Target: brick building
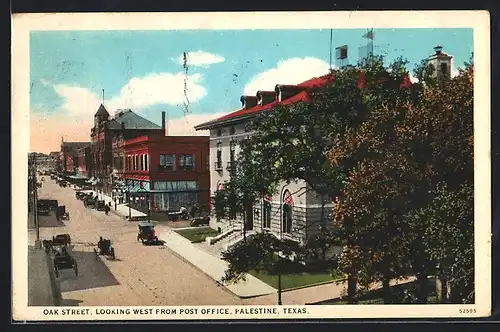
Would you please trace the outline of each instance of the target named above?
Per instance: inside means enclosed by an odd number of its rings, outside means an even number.
[[[59,158],[58,171],[69,174],[73,174],[77,173],[78,169],[78,164],[79,150],[83,148],[90,147],[90,142],[66,142],[62,139],[61,145],[61,149],[59,154]]]
[[[123,164],[125,168],[123,175],[125,182],[125,193],[134,200],[144,199],[144,195],[140,195],[141,191],[151,193],[151,209],[156,212],[177,210],[181,207],[189,208],[195,204],[201,207],[208,207],[209,201],[210,176],[209,171],[209,138],[205,136],[167,136],[155,134],[152,134],[131,139],[125,140],[123,145],[125,157]]]
[[[119,163],[115,166],[120,167],[119,159],[113,159],[114,155],[118,158],[123,151],[117,150],[113,154],[113,139],[119,137],[126,139],[142,136],[149,133],[160,134],[165,132],[164,123],[160,126],[138,115],[129,109],[125,110],[119,110],[112,118],[102,103],[94,116],[94,126],[91,130],[91,136],[92,146],[91,150],[92,158],[92,177],[97,187],[109,194],[115,186],[116,175],[118,171],[114,170],[114,161]]]
[[[91,176],[92,172],[92,159],[91,148],[92,147],[89,146],[82,148],[81,147],[78,151],[78,161],[77,174],[83,177],[87,177],[88,178]]]

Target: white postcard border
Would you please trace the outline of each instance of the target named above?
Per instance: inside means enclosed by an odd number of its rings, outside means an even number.
[[[390,11],[368,12],[316,12],[178,13],[100,13],[84,14],[80,13],[18,14],[13,15],[12,38],[12,176],[12,206],[13,216],[12,225],[13,319],[18,320],[140,320],[225,319],[370,318],[439,318],[488,316],[491,311],[491,211],[490,104],[490,20],[488,11]],[[292,29],[373,28],[474,28],[474,119],[475,143],[474,147],[475,243],[475,291],[476,305],[341,305],[287,306],[139,307],[28,307],[27,280],[27,249],[28,245],[27,216],[22,211],[27,211],[27,158],[30,138],[29,121],[29,32],[39,30],[157,30],[208,29]],[[235,314],[238,309],[278,308],[279,314]],[[91,315],[63,314],[52,315],[46,310],[87,309],[96,313]],[[161,309],[199,309],[198,314],[161,315]],[[96,310],[115,309],[131,309],[131,315],[99,315]],[[284,314],[285,308],[305,309],[307,314]],[[133,314],[133,308],[152,309],[153,314]],[[232,314],[214,314],[211,310],[227,308]],[[207,309],[207,314],[201,314],[201,309]]]

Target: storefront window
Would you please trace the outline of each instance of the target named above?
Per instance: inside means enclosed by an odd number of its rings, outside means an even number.
[[[161,154],[160,157],[160,170],[163,171],[171,171],[175,170],[175,155],[171,154]]]
[[[183,169],[187,170],[191,170],[194,169],[194,155],[190,154],[186,155],[181,155],[180,158],[180,165]]]

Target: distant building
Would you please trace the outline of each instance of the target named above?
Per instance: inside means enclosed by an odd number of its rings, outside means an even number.
[[[116,155],[113,151],[113,140],[121,136],[125,139],[137,137],[150,133],[161,134],[165,132],[164,123],[160,126],[138,115],[129,109],[125,110],[119,110],[115,116],[112,118],[102,103],[94,116],[94,126],[91,130],[92,152],[92,176],[95,184],[105,192],[110,194],[118,178],[118,172],[114,171],[114,161],[116,161],[116,167],[120,168],[120,149],[116,150]]]
[[[83,177],[85,177],[90,178],[90,177],[92,173],[92,161],[91,146],[85,146],[87,147],[80,148],[78,151],[78,161],[77,174]]]
[[[129,197],[140,199],[136,194],[145,191],[151,192],[151,206],[153,211],[162,211],[177,210],[181,207],[189,208],[195,205],[208,207],[209,203],[210,180],[209,167],[209,136],[167,136],[156,134],[150,134],[145,136],[124,140],[123,147],[124,158],[122,176],[125,180],[124,190]]]
[[[59,171],[69,174],[76,174],[78,170],[78,166],[79,162],[78,160],[79,156],[79,150],[86,147],[90,147],[91,143],[89,142],[66,142],[62,139],[61,145],[61,149],[59,155]]]

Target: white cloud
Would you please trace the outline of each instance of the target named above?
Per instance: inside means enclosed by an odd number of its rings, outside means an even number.
[[[228,113],[213,113],[211,114],[189,114],[183,117],[175,119],[169,120],[167,124],[167,132],[169,136],[191,136],[195,135],[200,136],[209,136],[209,130],[199,131],[194,130],[194,126],[213,120]]]
[[[320,59],[312,57],[307,57],[303,58],[292,58],[278,62],[276,67],[256,75],[252,79],[244,88],[244,95],[255,95],[256,92],[260,90],[269,90],[274,91],[276,84],[298,84],[311,78],[324,75],[329,72],[329,64],[326,62]]]
[[[59,108],[72,116],[82,116],[93,115],[97,109],[99,105],[100,101],[96,94],[89,90],[89,89],[76,86],[71,86],[63,84],[53,85],[55,92],[64,99],[64,104]]]
[[[220,63],[225,61],[225,58],[219,55],[199,50],[194,52],[186,52],[187,56],[187,66],[201,66],[206,67],[212,64]],[[175,62],[182,65],[184,64],[184,55],[181,55],[174,60]]]
[[[195,103],[204,97],[208,91],[200,84],[202,80],[202,75],[198,74],[188,75],[186,81],[183,73],[172,74],[170,73],[153,73],[145,76],[132,78],[120,91],[118,95],[105,102],[105,104],[111,115],[117,108],[130,108],[136,110],[158,104],[180,105],[187,101],[186,95],[190,103]],[[86,116],[93,115],[101,102],[101,98],[89,89],[77,86],[73,86],[62,84],[52,85],[56,93],[64,99],[64,104],[59,108],[69,115],[76,116]],[[43,80],[42,84],[50,85],[50,82]],[[186,93],[184,90],[186,82]]]
[[[170,74],[172,73],[153,73],[145,76],[132,78],[120,91],[119,95],[112,98],[106,105],[112,109],[123,108],[139,109],[158,104],[163,104],[178,105],[188,101],[193,104],[206,96],[207,92],[205,88],[201,85],[202,78],[202,74],[195,74],[186,76],[182,73]]]

